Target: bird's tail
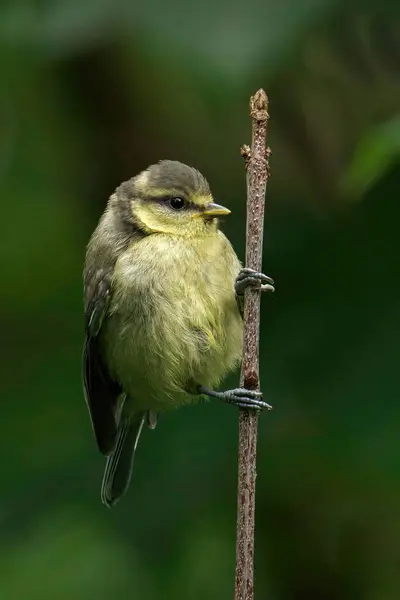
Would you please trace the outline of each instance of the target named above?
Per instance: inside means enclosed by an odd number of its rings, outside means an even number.
[[[106,465],[101,488],[101,501],[109,508],[113,507],[125,493],[129,485],[131,477],[134,456],[142,428],[146,418],[146,413],[142,412],[133,414],[129,414],[122,409],[121,416],[119,420],[118,433],[117,441],[113,452],[107,459]]]

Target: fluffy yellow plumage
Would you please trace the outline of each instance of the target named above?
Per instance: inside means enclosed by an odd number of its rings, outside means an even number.
[[[104,328],[103,341],[106,360],[112,376],[123,384],[124,390],[132,399],[132,404],[139,410],[163,410],[195,399],[188,391],[194,391],[196,385],[215,386],[240,361],[242,340],[242,322],[234,292],[234,282],[240,269],[240,264],[227,238],[219,231],[212,229],[201,237],[174,236],[160,232],[133,243],[119,258],[116,264],[113,280],[114,293],[110,305],[110,313]]]
[[[102,501],[111,507],[125,491],[129,483],[133,457],[139,435],[146,417],[150,426],[155,426],[157,413],[192,401],[204,393],[240,405],[261,408],[266,406],[259,393],[242,390],[215,393],[214,388],[240,360],[242,345],[242,321],[238,299],[239,285],[256,285],[273,290],[269,277],[244,271],[230,243],[218,227],[218,217],[231,211],[214,203],[207,181],[197,170],[175,161],[162,161],[120,186],[112,196],[88,246],[84,272],[86,331],[84,354],[84,374],[85,394],[99,448],[108,458],[102,488]]]

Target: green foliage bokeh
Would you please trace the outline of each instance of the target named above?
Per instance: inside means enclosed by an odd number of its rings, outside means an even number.
[[[223,600],[233,596],[236,508],[237,412],[213,402],[162,416],[156,431],[145,431],[139,447],[131,490],[115,511],[108,511],[100,505],[99,488],[104,462],[96,449],[81,391],[80,364],[83,319],[81,273],[86,242],[115,186],[163,157],[195,165],[208,177],[216,198],[233,210],[223,227],[243,258],[245,219],[245,178],[238,148],[250,140],[248,96],[262,86],[270,96],[271,181],[268,190],[263,269],[277,281],[275,298],[263,298],[261,333],[261,377],[264,394],[275,410],[260,418],[256,518],[256,598],[275,600],[393,600],[400,596],[400,463],[399,424],[400,288],[399,255],[400,125],[399,16],[394,2],[373,0],[345,5],[337,0],[232,3],[143,2],[136,6],[119,0],[2,3],[0,10],[0,186],[2,202],[1,273],[2,383],[0,597],[8,600],[113,598]]]

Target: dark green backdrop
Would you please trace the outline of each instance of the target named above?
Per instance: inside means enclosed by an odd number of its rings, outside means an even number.
[[[270,94],[270,141],[273,151],[264,244],[264,270],[277,281],[275,298],[263,298],[261,342],[261,385],[274,411],[260,418],[256,518],[256,600],[394,600],[400,597],[400,267],[399,263],[400,171],[400,89],[399,14],[394,1],[299,0],[207,3],[109,0],[10,1],[1,3],[0,14],[1,372],[0,598],[10,600],[166,599],[227,600],[233,597],[236,505],[237,412],[217,403],[188,408],[161,418],[158,429],[143,434],[130,493],[113,512],[100,506],[99,492],[104,459],[97,453],[81,391],[80,360],[83,324],[81,274],[85,245],[110,195],[119,183],[163,157],[196,165],[209,178],[217,201],[229,205],[233,212],[223,227],[243,257],[246,183],[238,148],[251,139],[247,97],[261,86]]]

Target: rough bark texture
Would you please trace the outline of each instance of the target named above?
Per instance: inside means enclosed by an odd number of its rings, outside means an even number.
[[[258,412],[241,409],[239,419],[238,497],[235,600],[254,600],[254,536],[256,457]],[[250,100],[250,114],[252,121],[252,147],[242,146],[241,153],[244,158],[247,172],[247,217],[246,240],[246,267],[261,271],[262,261],[263,228],[266,187],[269,175],[269,160],[270,150],[266,146],[268,115],[268,97],[261,88]],[[259,334],[260,312],[260,291],[253,288],[247,288],[245,293],[244,314],[244,347],[240,386],[253,390],[259,390]]]

